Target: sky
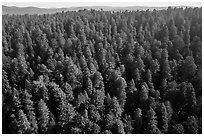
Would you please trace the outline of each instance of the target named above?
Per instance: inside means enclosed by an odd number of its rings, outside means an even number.
[[[55,0],[49,1],[44,2],[36,0],[34,0],[38,2],[27,2],[28,0],[26,2],[21,0],[16,0],[15,2],[11,2],[8,0],[5,1],[4,3],[4,0],[2,4],[8,6],[12,6],[25,7],[30,6],[44,8],[56,8],[71,7],[90,6],[130,6],[145,6],[158,7],[177,6],[182,6],[180,5],[188,6],[199,7],[203,4],[202,3],[196,0],[190,1],[179,0],[179,2],[174,0],[163,1],[153,0],[142,0],[144,1],[138,0],[139,1],[133,0],[135,1],[127,0],[116,0],[118,1],[112,0],[105,0],[99,1],[93,0],[95,1],[87,0],[83,0],[83,2],[77,1],[79,0],[74,0],[75,2],[70,1],[72,0],[66,0],[66,2],[56,2]]]

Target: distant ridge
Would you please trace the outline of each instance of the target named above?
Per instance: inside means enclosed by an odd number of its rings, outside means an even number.
[[[3,4],[2,9],[2,13],[3,15],[8,14],[10,15],[15,14],[21,15],[26,14],[51,14],[64,11],[64,12],[69,11],[76,11],[86,9],[92,9],[99,10],[103,9],[105,11],[117,11],[126,10],[130,11],[137,10],[148,10],[146,9],[152,10],[156,9],[157,10],[167,9],[169,7],[155,7],[137,6],[120,7],[102,6],[91,6],[79,7],[61,8],[47,8],[29,7],[24,7],[8,6],[4,6]],[[181,9],[181,7],[185,8],[187,6],[179,6]]]
[[[3,15],[8,14],[10,15],[15,14],[20,14],[18,15],[27,14],[50,14],[58,12],[61,12],[68,9],[65,8],[58,8],[60,9],[56,8],[47,9],[45,8],[29,7],[20,7],[10,6],[12,7],[8,6],[2,6],[2,13]]]

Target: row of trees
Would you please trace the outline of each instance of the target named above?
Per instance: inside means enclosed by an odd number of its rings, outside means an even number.
[[[153,134],[166,133],[202,133],[202,29],[202,8],[172,8],[170,7],[166,10],[154,11],[127,11],[119,12],[88,10],[72,11],[53,14],[37,15],[2,15],[2,56],[3,66],[2,73],[2,94],[3,116],[2,121],[3,133],[122,133],[149,133]]]

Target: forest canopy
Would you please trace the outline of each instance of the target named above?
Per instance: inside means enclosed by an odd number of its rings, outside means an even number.
[[[202,8],[174,8],[170,7],[166,10],[126,11],[115,12],[111,11],[84,10],[64,12],[54,14],[34,15],[2,15],[2,131],[4,134],[13,133],[34,133],[49,134],[47,133],[97,134],[101,133],[106,134],[162,134],[179,134],[202,133]]]

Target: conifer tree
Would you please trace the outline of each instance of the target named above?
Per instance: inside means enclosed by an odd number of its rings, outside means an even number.
[[[17,120],[17,133],[23,134],[27,133],[31,133],[30,132],[31,127],[29,122],[26,116],[22,110],[20,110],[18,111]]]
[[[158,127],[161,131],[163,133],[167,133],[168,129],[168,113],[165,105],[164,104],[163,102],[159,107],[158,110],[159,110],[158,115],[158,120],[157,118],[158,122]]]
[[[37,116],[38,123],[38,133],[47,133],[49,122],[49,116],[50,112],[45,102],[41,99],[40,100],[38,103],[38,115],[37,113],[38,117]]]
[[[157,119],[155,111],[150,107],[151,108],[147,111],[146,116],[147,120],[147,124],[146,133],[151,134],[160,134],[161,133],[157,126],[158,121],[155,119]]]

